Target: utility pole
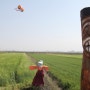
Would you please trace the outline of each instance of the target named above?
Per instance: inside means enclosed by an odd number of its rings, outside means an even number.
[[[81,90],[90,90],[90,7],[85,7],[87,8],[83,8],[80,12],[81,20],[81,26],[82,40],[83,54],[82,66],[81,77]]]

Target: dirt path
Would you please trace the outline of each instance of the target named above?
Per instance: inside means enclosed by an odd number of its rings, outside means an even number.
[[[44,78],[44,87],[41,87],[41,90],[61,90],[63,89],[59,88],[57,84],[56,85],[56,81],[54,81],[50,78],[52,77],[49,77],[47,73],[45,71]],[[28,55],[35,64],[36,62],[36,60]]]
[[[45,73],[44,76],[44,87],[41,88],[41,90],[62,90],[62,89],[58,87],[55,81],[54,81],[49,77],[47,73]]]

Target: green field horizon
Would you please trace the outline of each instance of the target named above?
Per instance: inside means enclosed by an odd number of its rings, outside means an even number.
[[[46,54],[36,53],[38,54],[33,53],[31,54],[27,54],[31,56],[38,61],[41,60],[43,60],[45,65],[49,66],[49,73],[51,77],[56,79],[58,81],[58,85],[61,87],[62,87],[63,90],[80,90],[80,83],[81,71],[82,55],[83,54],[52,54],[48,53],[50,54]]]
[[[47,65],[49,67],[49,71],[47,72],[50,77],[54,80],[58,80],[57,81],[58,86],[62,88],[62,90],[80,90],[80,83],[81,71],[82,55],[83,54],[57,54],[47,53],[49,54],[43,53],[0,53],[0,90],[21,90],[19,89],[27,87],[29,86],[30,88],[33,79],[35,75],[36,71],[31,71],[29,70],[29,66],[35,64],[34,62],[33,64],[32,58],[36,60],[37,63],[39,60],[43,60],[44,61],[44,65]]]

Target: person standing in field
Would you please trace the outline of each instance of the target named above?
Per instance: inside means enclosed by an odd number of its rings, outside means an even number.
[[[47,71],[48,71],[48,66],[43,65],[43,61],[41,60],[40,60],[37,65],[34,65],[30,66],[30,70],[33,70],[38,69],[32,83],[32,86],[37,86],[35,87],[40,86],[44,86],[44,79],[43,81],[44,77],[44,70]]]

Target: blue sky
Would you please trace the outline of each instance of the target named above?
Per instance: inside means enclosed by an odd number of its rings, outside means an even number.
[[[0,0],[0,50],[7,50],[32,51],[73,51],[71,50],[78,51],[82,51],[81,25],[80,16],[80,10],[85,7],[89,7],[90,5],[90,0]],[[24,12],[20,12],[15,10],[19,4],[23,6],[25,10]]]

